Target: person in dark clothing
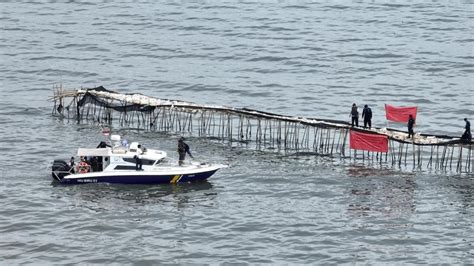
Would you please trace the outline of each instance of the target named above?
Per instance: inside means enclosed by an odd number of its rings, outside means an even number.
[[[188,153],[191,158],[193,158],[192,154],[190,153],[190,149],[188,145],[184,142],[184,138],[182,136],[178,141],[178,148],[179,160],[179,164],[181,167],[184,163],[184,161],[186,153]]]
[[[142,159],[137,155],[136,154],[133,158],[135,159],[136,165],[136,171],[139,171],[143,170],[142,167]]]
[[[99,169],[98,160],[96,156],[92,156],[94,157],[91,157],[90,161],[90,165],[93,172],[95,172],[99,171]]]
[[[97,148],[101,148],[112,147],[106,143],[107,142],[101,141],[97,147]]]
[[[465,130],[461,138],[461,140],[468,141],[469,143],[472,139],[472,137],[470,129],[470,123],[467,118],[464,118],[465,123],[466,121]]]
[[[353,128],[355,123],[356,127],[358,127],[358,119],[359,115],[357,105],[354,103],[353,103],[350,115],[351,119],[352,117],[351,124]]]
[[[74,157],[71,157],[69,163],[71,173],[75,173],[75,164]]]
[[[372,113],[371,108],[368,107],[368,105],[365,105],[362,113],[362,117],[364,120],[364,128],[367,128],[367,124],[369,129],[371,129],[371,123]]]
[[[414,133],[413,129],[415,122],[415,120],[414,120],[412,115],[410,113],[408,122],[407,127],[408,125],[408,138],[413,137],[414,137]]]
[[[99,156],[95,159],[97,159],[95,163],[95,167],[93,166],[94,171],[102,171],[103,169],[103,157],[101,156]],[[102,148],[111,147],[110,145],[103,141],[101,141],[96,148]]]

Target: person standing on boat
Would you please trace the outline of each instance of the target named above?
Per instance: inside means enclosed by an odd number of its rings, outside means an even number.
[[[140,154],[140,155],[145,153],[146,152],[146,148],[140,144],[137,146],[137,153]]]
[[[415,122],[415,120],[414,120],[412,115],[410,113],[408,122],[407,127],[408,125],[408,138],[413,137],[414,137],[414,133],[413,129]]]
[[[465,130],[461,138],[462,140],[469,141],[469,143],[472,139],[472,137],[470,129],[470,123],[467,118],[464,118],[465,123],[466,121]]]
[[[368,105],[365,105],[362,113],[362,117],[364,120],[364,128],[367,128],[367,124],[369,129],[371,129],[371,123],[372,113],[371,108],[368,107]]]
[[[178,141],[178,148],[179,160],[179,164],[181,167],[184,163],[184,162],[186,154],[187,152],[192,159],[193,157],[191,153],[190,154],[190,149],[188,145],[184,142],[184,138],[182,137],[180,137]]]
[[[75,169],[74,171],[75,166],[74,157],[71,157],[69,162],[70,170],[72,173],[75,173]]]
[[[140,171],[143,170],[142,167],[142,160],[138,154],[136,156],[135,154],[133,158],[135,159],[136,165],[136,171]]]
[[[110,145],[103,141],[101,141],[96,148],[101,148],[112,147]]]
[[[359,118],[358,108],[356,104],[354,103],[353,103],[350,115],[351,119],[352,117],[351,124],[353,128],[354,126],[355,123],[356,127],[358,127],[358,116]]]

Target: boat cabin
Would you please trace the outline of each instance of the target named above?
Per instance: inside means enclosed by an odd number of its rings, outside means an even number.
[[[152,168],[161,162],[168,154],[164,151],[149,149],[145,149],[139,142],[132,142],[129,146],[120,144],[120,136],[116,137],[118,135],[113,135],[111,139],[116,143],[111,147],[108,146],[104,148],[79,148],[77,154],[81,159],[78,165],[83,165],[85,169],[80,169],[78,166],[78,170],[84,172],[95,172],[119,170],[137,170],[138,165],[144,170]]]

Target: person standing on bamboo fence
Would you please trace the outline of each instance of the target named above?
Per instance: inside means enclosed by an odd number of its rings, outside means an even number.
[[[368,107],[368,105],[365,105],[362,113],[362,117],[364,120],[364,129],[367,128],[367,124],[368,126],[368,128],[371,129],[371,125],[372,113],[371,108]]]
[[[467,118],[464,118],[465,123],[466,121],[465,130],[461,138],[461,140],[468,141],[469,143],[472,139],[472,137],[470,127],[470,123]]]
[[[408,138],[413,137],[414,137],[414,132],[413,128],[415,123],[415,120],[414,120],[412,115],[410,113],[407,126],[408,128]]]
[[[358,124],[358,120],[359,114],[357,105],[354,103],[353,103],[350,115],[351,119],[351,124],[353,128],[355,123],[356,127],[360,126]]]

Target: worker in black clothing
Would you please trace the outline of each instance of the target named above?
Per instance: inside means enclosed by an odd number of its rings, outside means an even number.
[[[412,115],[410,113],[408,122],[407,127],[408,125],[408,138],[413,137],[414,137],[414,133],[413,129],[415,122],[415,120],[414,120]]]
[[[74,157],[71,157],[69,163],[70,168],[70,172],[74,174],[75,172],[75,166]]]
[[[184,163],[184,161],[186,153],[188,153],[191,158],[193,158],[192,154],[190,153],[190,149],[188,145],[184,142],[184,138],[182,137],[180,137],[178,141],[178,148],[179,160],[179,164],[181,167]]]
[[[133,158],[135,159],[135,161],[136,165],[135,170],[138,171],[144,170],[142,168],[142,160],[138,154],[136,156],[135,154]]]
[[[110,145],[103,141],[101,141],[96,148],[101,148],[112,147]]]
[[[96,159],[95,163],[95,167],[93,164],[93,167],[94,171],[102,171],[103,169],[103,158],[102,156],[98,156]],[[104,141],[101,141],[96,148],[103,148],[110,147],[112,146],[108,144]]]
[[[362,117],[364,120],[364,128],[367,128],[367,124],[369,129],[371,129],[371,123],[372,113],[371,108],[368,107],[368,105],[365,105],[362,113]]]
[[[354,102],[351,109],[350,118],[351,116],[351,126],[354,127],[354,123],[358,128],[358,122],[359,114],[357,105]]]
[[[461,140],[468,141],[469,143],[472,139],[472,137],[470,129],[470,123],[467,118],[464,118],[465,123],[466,121],[465,130],[461,138]]]

